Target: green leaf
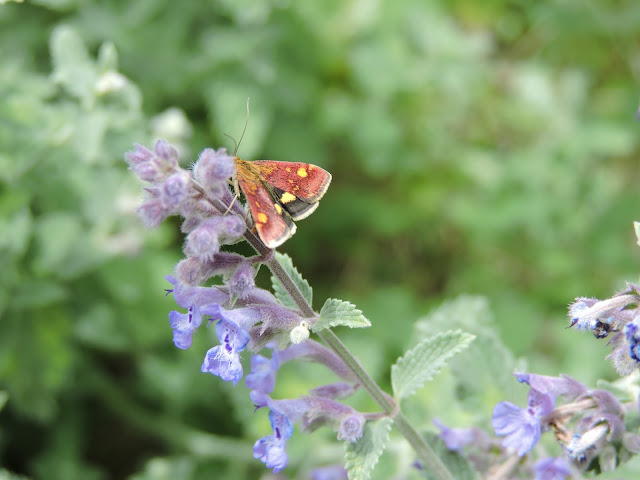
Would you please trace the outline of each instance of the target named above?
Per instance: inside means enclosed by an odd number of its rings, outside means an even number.
[[[392,421],[388,418],[384,418],[376,422],[369,421],[364,425],[362,437],[355,443],[348,443],[345,457],[346,461],[345,467],[348,472],[348,476],[349,480],[365,480],[369,479],[374,468],[387,443],[389,437],[389,433]]]
[[[312,306],[312,288],[293,265],[292,260],[288,255],[276,252],[276,258],[286,272],[291,278],[300,291],[307,302]],[[280,281],[273,275],[271,279],[274,292],[279,301],[285,306],[297,310],[298,307]]]
[[[456,330],[441,333],[423,341],[407,352],[392,366],[391,377],[394,394],[399,399],[405,398],[413,394],[427,382],[432,379],[439,370],[444,367],[448,359],[467,347],[476,336]]]
[[[74,28],[66,25],[59,25],[52,31],[50,42],[50,46],[52,61],[54,68],[52,76],[55,82],[63,86],[68,93],[82,101],[84,106],[90,106],[94,99],[94,88],[97,78],[97,73],[82,38]]]
[[[84,236],[82,223],[78,214],[69,212],[55,212],[40,217],[35,230],[36,247],[34,253],[33,260],[34,270],[41,274],[57,273],[57,271],[64,270],[76,252],[77,240]]]
[[[359,328],[371,326],[371,322],[362,315],[362,311],[356,308],[356,306],[346,301],[335,299],[328,299],[323,306],[320,313],[320,317],[317,323],[313,326],[312,331],[317,332],[330,327],[339,326],[347,326],[351,328]]]
[[[461,295],[442,304],[416,323],[415,336],[419,340],[429,337],[435,333],[456,329],[461,329],[476,336],[474,342],[461,354],[452,359],[448,364],[458,385],[456,392],[458,399],[462,401],[470,411],[497,402],[506,397],[515,398],[522,393],[519,383],[513,381],[512,373],[516,367],[513,355],[505,345],[496,330],[491,309],[488,301],[485,297],[465,295]]]

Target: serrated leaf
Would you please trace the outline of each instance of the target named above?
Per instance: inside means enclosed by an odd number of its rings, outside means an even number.
[[[345,456],[346,462],[345,468],[348,472],[348,476],[349,480],[368,480],[380,456],[384,450],[389,437],[389,433],[392,421],[388,418],[384,418],[376,422],[369,421],[364,425],[362,437],[355,443],[348,443]]]
[[[292,260],[288,255],[276,252],[276,258],[286,272],[291,278],[300,291],[307,302],[312,306],[312,288],[293,265]],[[299,308],[282,284],[274,275],[271,278],[273,290],[276,297],[285,307],[291,308],[297,310]]]
[[[362,315],[362,311],[356,308],[357,307],[349,302],[336,299],[328,299],[323,306],[321,310],[319,319],[313,327],[311,331],[317,332],[330,327],[339,326],[347,326],[351,328],[359,328],[371,326],[371,322]]]
[[[448,363],[457,384],[464,387],[457,389],[458,400],[462,401],[470,411],[484,404],[494,404],[507,396],[515,398],[522,393],[518,383],[513,381],[512,371],[517,370],[513,355],[505,345],[496,330],[493,315],[488,300],[482,296],[461,295],[453,299],[448,300],[432,310],[427,316],[417,321],[415,327],[415,337],[419,341],[438,332],[459,329],[477,336],[466,351],[452,359]]]
[[[446,365],[447,360],[468,346],[475,336],[459,330],[440,333],[423,341],[410,350],[393,365],[391,371],[391,377],[394,394],[399,399],[406,398],[414,393],[435,376],[438,371]]]

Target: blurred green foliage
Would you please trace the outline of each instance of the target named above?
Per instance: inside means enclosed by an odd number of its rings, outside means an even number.
[[[244,386],[233,388],[199,372],[201,357],[213,340],[201,334],[186,353],[173,348],[167,317],[173,303],[163,296],[164,278],[181,255],[177,223],[146,233],[134,213],[142,192],[121,158],[134,142],[148,144],[160,136],[179,146],[185,166],[206,146],[233,146],[225,134],[238,138],[244,125],[246,97],[251,97],[251,117],[239,154],[246,159],[265,158],[316,163],[333,172],[333,183],[320,208],[283,248],[315,289],[317,307],[329,296],[353,301],[374,324],[368,331],[346,332],[346,340],[374,376],[388,385],[389,365],[426,327],[414,331],[413,322],[443,300],[466,292],[487,297],[504,342],[540,374],[568,373],[586,382],[611,374],[602,344],[566,329],[565,306],[577,295],[604,297],[637,278],[637,253],[631,223],[638,218],[638,126],[634,118],[638,97],[640,3],[630,0],[576,2],[372,0],[306,2],[231,0],[176,2],[158,0],[115,1],[39,0],[23,4],[0,2],[0,395],[9,397],[0,415],[0,462],[6,470],[36,478],[95,479],[258,478],[264,466],[251,458],[251,444],[268,431],[266,416],[254,413]],[[343,451],[331,433],[315,432],[292,445],[289,475],[304,478],[313,466],[339,461]],[[277,388],[282,397],[298,395],[330,377],[321,371],[311,380],[306,366],[287,366]],[[429,419],[444,408],[434,391],[425,393]],[[364,396],[357,407],[373,408]]]

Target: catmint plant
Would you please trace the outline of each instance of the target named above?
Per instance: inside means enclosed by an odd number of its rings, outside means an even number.
[[[230,187],[235,168],[234,159],[225,149],[204,149],[189,171],[179,167],[177,149],[160,139],[151,150],[139,144],[124,156],[130,168],[146,185],[146,198],[137,211],[148,226],[155,227],[170,215],[183,217],[181,229],[185,235],[184,258],[166,278],[179,310],[168,313],[175,346],[180,349],[191,349],[193,336],[199,329],[213,327],[218,342],[204,354],[201,370],[236,385],[244,378],[250,398],[256,409],[266,408],[273,433],[256,440],[252,454],[276,474],[288,465],[287,444],[299,429],[311,432],[322,427],[333,429],[337,440],[346,442],[348,478],[368,478],[387,440],[390,424],[394,425],[415,449],[417,461],[437,479],[450,480],[454,478],[423,437],[409,423],[400,409],[399,401],[415,392],[445,364],[447,359],[465,347],[473,337],[460,331],[448,332],[418,345],[394,366],[392,375],[395,397],[385,393],[332,331],[337,326],[366,327],[371,324],[353,304],[329,298],[318,313],[311,308],[312,290],[293,265],[291,259],[265,246],[254,227],[253,220]],[[277,371],[285,362],[303,360],[319,363],[335,374],[336,382],[318,386],[294,398],[277,398],[276,393]],[[359,389],[365,389],[380,407],[378,412],[358,412],[344,401]],[[265,264],[272,272],[273,293],[255,285],[256,271]],[[224,248],[243,239],[253,247],[255,255],[246,257]],[[345,474],[345,467],[330,466],[314,472],[315,478],[323,478],[333,472],[340,478]],[[242,355],[246,353],[252,353],[248,373]],[[212,277],[221,277],[222,284],[206,286]]]
[[[415,452],[407,467],[428,478],[442,480],[464,478],[557,480],[578,479],[586,472],[598,473],[612,470],[640,452],[638,388],[632,383],[609,385],[610,389],[589,387],[566,375],[550,376],[516,372],[514,380],[529,388],[525,405],[501,400],[486,417],[493,430],[467,425],[455,428],[433,418],[439,436],[417,431],[402,411],[403,401],[413,395],[457,354],[471,344],[475,336],[456,329],[429,335],[404,354],[391,368],[392,396],[383,391],[335,334],[333,327],[361,328],[371,325],[358,308],[346,301],[329,298],[318,312],[312,308],[312,290],[289,258],[264,245],[262,238],[274,239],[274,235],[256,230],[254,220],[232,189],[237,163],[225,149],[205,149],[188,171],[179,166],[177,149],[160,139],[152,149],[138,145],[124,156],[131,170],[145,183],[146,198],[137,211],[148,226],[155,227],[170,215],[181,216],[185,258],[165,277],[178,308],[167,315],[176,348],[191,349],[194,333],[212,327],[216,340],[203,355],[201,371],[237,386],[243,380],[255,409],[267,409],[271,433],[254,441],[253,456],[276,474],[286,469],[289,462],[288,445],[300,430],[312,432],[319,428],[330,428],[346,446],[346,465],[330,465],[311,471],[311,479],[368,479],[386,445],[392,425],[406,440]],[[637,372],[640,361],[640,287],[630,283],[625,290],[609,299],[578,298],[569,308],[570,328],[592,332],[596,339],[607,339],[612,350],[609,356],[620,376]],[[277,387],[278,371],[284,363],[302,361],[318,363],[335,375],[335,382],[318,385],[291,398],[280,398]],[[374,412],[360,412],[345,402],[358,390],[365,390],[380,408]],[[272,291],[256,286],[255,275],[263,264],[272,272]],[[244,257],[228,247],[244,239],[256,253]],[[250,162],[243,162],[245,188],[251,177]],[[283,237],[289,238],[296,230],[290,222]],[[551,454],[548,444],[559,444]],[[217,276],[222,282],[209,282]],[[543,445],[543,438],[554,439]],[[302,205],[310,212],[316,208]]]

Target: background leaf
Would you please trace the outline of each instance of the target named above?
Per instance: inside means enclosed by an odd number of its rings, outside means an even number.
[[[369,479],[374,468],[387,443],[392,422],[389,418],[385,418],[375,422],[369,421],[364,425],[362,437],[355,443],[347,443],[346,460],[346,468],[348,472],[349,480],[365,480]]]
[[[394,394],[400,400],[413,394],[427,382],[433,378],[446,364],[447,360],[467,347],[475,337],[459,330],[440,333],[424,340],[403,355],[391,368],[391,378]]]

